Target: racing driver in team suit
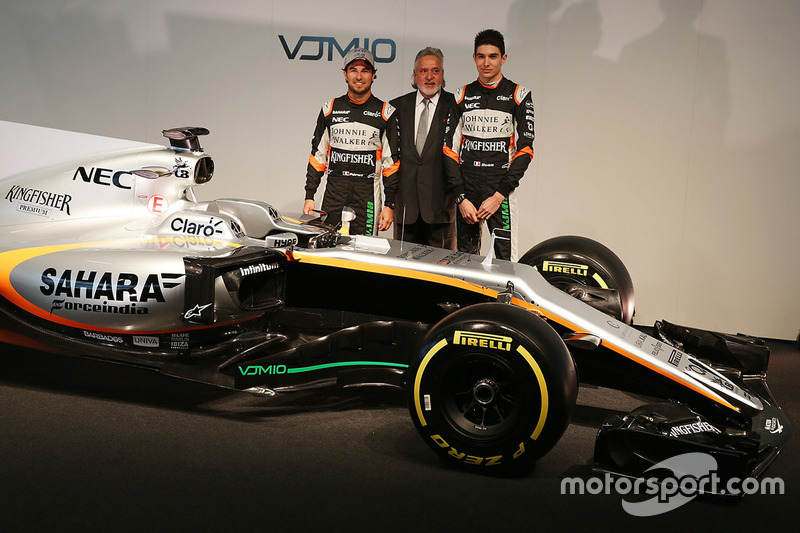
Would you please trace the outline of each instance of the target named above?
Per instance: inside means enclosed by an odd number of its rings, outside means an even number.
[[[350,234],[371,234],[391,228],[396,191],[398,187],[399,151],[399,133],[393,107],[372,95],[371,86],[375,76],[374,58],[371,52],[362,48],[353,48],[345,55],[344,76],[348,86],[348,94],[324,103],[318,118],[313,138],[306,179],[303,214],[311,214],[315,207],[314,197],[323,176],[327,174],[327,183],[321,210],[327,213],[326,223],[335,226],[340,223],[342,207],[352,207],[357,217],[350,224]],[[385,198],[384,207],[380,209],[381,175]]]
[[[503,35],[494,30],[485,30],[476,36],[473,56],[478,72],[478,80],[455,91],[457,107],[450,113],[444,147],[445,171],[458,208],[456,220],[458,250],[464,252],[480,254],[482,222],[486,220],[490,232],[498,228],[509,231],[498,233],[495,243],[496,258],[517,260],[516,203],[514,193],[533,156],[534,120],[532,97],[528,90],[503,76],[501,70],[506,58]]]

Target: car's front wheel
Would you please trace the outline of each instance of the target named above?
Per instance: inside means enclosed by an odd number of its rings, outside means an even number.
[[[525,469],[551,449],[567,427],[578,390],[577,378],[572,358],[561,338],[543,319],[528,311],[509,304],[487,303],[465,308],[446,317],[427,334],[419,354],[409,370],[410,411],[416,427],[429,446],[443,459],[470,469],[491,473]]]

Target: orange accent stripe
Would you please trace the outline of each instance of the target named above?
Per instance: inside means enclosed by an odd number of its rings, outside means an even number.
[[[319,162],[315,157],[313,153],[312,153],[309,158],[309,162],[314,169],[320,172],[324,172],[326,168],[325,164]]]
[[[534,154],[532,148],[530,147],[526,147],[521,150],[517,151],[513,157],[512,161],[516,159],[518,157],[522,155],[528,155],[532,159]]]
[[[689,381],[681,379],[681,378],[665,371],[645,360],[605,340],[602,340],[602,345],[611,350],[667,378],[691,389],[700,394],[737,412],[741,411],[723,399],[722,397],[713,395],[701,389]],[[575,325],[559,316],[514,297],[511,302],[521,307],[536,311],[548,319],[576,332],[580,332],[582,328]]]
[[[47,352],[51,352],[55,353],[55,351],[52,347],[37,341],[37,340],[14,331],[6,330],[0,330],[0,342]]]
[[[367,271],[400,277],[418,279],[451,286],[480,294],[496,299],[499,292],[472,283],[436,274],[406,270],[401,268],[378,265],[316,255],[306,255],[296,251],[286,256],[290,260],[300,261],[325,266],[331,266],[353,270]],[[710,393],[699,388],[691,382],[664,371],[658,367],[618,347],[603,339],[602,344],[613,351],[669,379],[689,388],[702,395],[735,411],[741,411],[719,396]],[[576,332],[581,332],[582,328],[544,309],[517,298],[512,298],[512,303],[562,325]]]
[[[446,157],[448,157],[454,161],[458,164],[460,164],[460,159],[458,155],[454,150],[449,147],[445,145],[443,147],[443,152]]]
[[[739,413],[740,410],[720,397],[721,396],[715,396],[699,388],[691,382],[682,380],[677,377],[663,371],[656,366],[632,354],[621,348],[603,340],[602,344],[611,350],[668,378],[681,384],[708,398],[717,403],[719,403]]]
[[[289,260],[309,263],[324,266],[328,266],[352,270],[364,271],[390,275],[398,277],[416,279],[454,287],[467,290],[493,298],[497,298],[498,292],[476,284],[437,274],[409,270],[402,268],[360,262],[356,261],[322,256],[314,254],[305,254],[296,250],[286,256]]]
[[[353,103],[359,105],[364,104],[372,95],[370,91],[369,95],[363,100],[356,100],[352,98],[348,91],[348,99]]]
[[[400,166],[400,161],[398,160],[390,166],[382,170],[382,173],[384,177],[390,176],[398,171]]]
[[[517,84],[514,91],[514,99],[516,104],[519,105],[521,104],[521,101],[516,99],[519,92],[520,85],[518,84]]]

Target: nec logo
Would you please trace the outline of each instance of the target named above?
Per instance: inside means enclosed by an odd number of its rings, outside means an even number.
[[[363,38],[363,47],[359,38],[354,38],[343,48],[334,37],[308,36],[301,36],[291,50],[284,36],[279,34],[279,39],[288,59],[292,60],[296,59],[313,61],[322,60],[327,45],[327,61],[334,61],[334,49],[338,54],[337,59],[344,58],[350,49],[362,47],[368,49],[372,52],[376,63],[392,63],[396,57],[396,43],[393,39],[379,38],[371,42],[368,38]],[[297,58],[301,50],[305,52]]]
[[[73,177],[73,181],[80,179],[87,183],[92,182],[99,185],[112,186],[123,189],[131,189],[132,187],[122,182],[123,176],[128,183],[133,183],[128,178],[134,177],[130,172],[124,171],[115,171],[111,169],[97,168],[92,168],[89,170],[81,166],[76,171]]]

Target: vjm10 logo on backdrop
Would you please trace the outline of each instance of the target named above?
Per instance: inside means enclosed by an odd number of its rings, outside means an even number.
[[[334,61],[334,50],[339,56],[335,59],[343,58],[349,50],[360,47],[368,49],[372,52],[376,63],[391,63],[396,57],[396,50],[397,46],[394,40],[385,38],[374,39],[364,38],[362,43],[359,38],[354,38],[342,47],[335,37],[309,36],[301,36],[293,46],[288,43],[284,35],[278,35],[279,39],[288,59],[292,60],[296,59],[313,61],[322,60],[327,48],[327,61]],[[302,51],[302,55],[298,56]]]

